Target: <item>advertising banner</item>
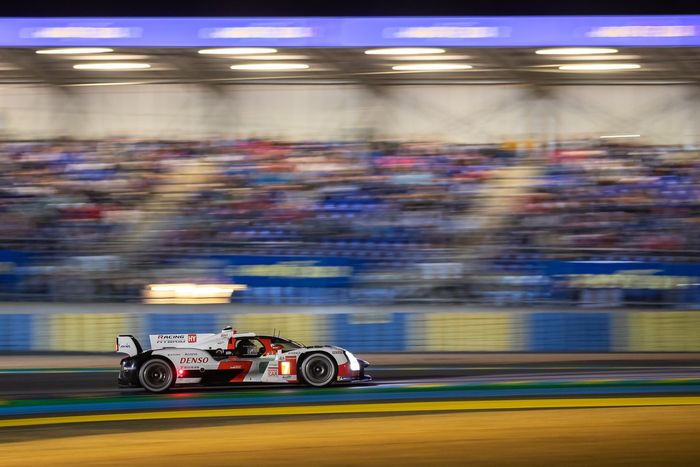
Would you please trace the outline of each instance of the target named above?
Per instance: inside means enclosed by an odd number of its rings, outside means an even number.
[[[542,270],[559,284],[578,289],[599,288],[630,289],[663,290],[691,289],[700,286],[700,264],[666,263],[625,261],[553,261],[544,263]]]

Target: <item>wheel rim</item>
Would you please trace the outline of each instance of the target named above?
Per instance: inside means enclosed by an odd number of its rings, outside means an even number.
[[[304,375],[307,382],[314,385],[322,385],[328,383],[333,376],[333,370],[332,363],[326,358],[318,356],[319,357],[312,357],[306,362]]]
[[[172,379],[172,373],[169,367],[166,363],[157,361],[148,364],[146,368],[144,368],[144,382],[150,389],[163,389],[168,387]]]

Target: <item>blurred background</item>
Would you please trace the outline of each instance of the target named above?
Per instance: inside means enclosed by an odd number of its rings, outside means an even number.
[[[313,465],[600,465],[698,465],[700,450],[700,137],[700,16],[170,18],[0,18],[0,465],[229,465],[231,460]],[[310,345],[338,344],[370,362],[374,382],[321,389],[292,386],[179,387],[160,395],[116,387],[120,356],[114,353],[116,334],[132,334],[145,344],[149,334],[212,333],[230,325],[242,332],[273,333]]]
[[[692,311],[700,304],[700,237],[695,228],[700,218],[700,129],[697,118],[700,33],[694,17],[603,17],[519,18],[467,22],[457,19],[290,19],[260,23],[244,19],[174,20],[171,29],[158,19],[89,20],[5,19],[7,34],[0,39],[0,286],[0,350],[110,350],[112,334],[209,330],[223,325],[290,330],[313,341],[335,339],[369,350],[700,350],[700,325]],[[265,313],[284,313],[289,323],[277,326]]]

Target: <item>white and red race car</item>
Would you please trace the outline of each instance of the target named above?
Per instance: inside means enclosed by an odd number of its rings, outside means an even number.
[[[118,380],[120,386],[141,387],[151,392],[157,393],[166,391],[175,385],[220,385],[234,383],[299,383],[319,387],[327,386],[337,381],[360,381],[372,379],[363,372],[369,364],[365,361],[357,359],[351,352],[336,346],[305,346],[296,342],[276,336],[257,335],[253,333],[239,333],[228,326],[219,333],[209,334],[170,334],[150,335],[151,350],[144,351],[136,338],[130,335],[119,335],[116,340],[116,352],[129,355],[122,360]]]

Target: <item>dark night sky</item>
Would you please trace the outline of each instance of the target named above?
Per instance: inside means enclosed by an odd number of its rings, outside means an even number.
[[[575,15],[598,14],[603,15],[626,14],[700,14],[700,0],[639,1],[633,0],[622,1],[618,0],[599,1],[585,0],[532,0],[528,1],[496,0],[465,0],[461,1],[429,0],[378,0],[372,1],[350,0],[301,1],[289,0],[199,0],[180,1],[132,0],[64,0],[42,1],[0,0],[0,15],[5,16],[315,16],[377,16],[486,15]]]

